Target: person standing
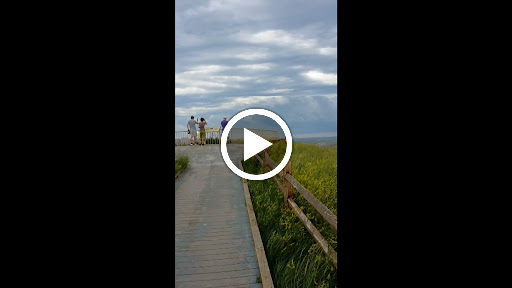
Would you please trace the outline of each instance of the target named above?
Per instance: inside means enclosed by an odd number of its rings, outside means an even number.
[[[197,133],[196,124],[198,124],[196,120],[194,120],[194,116],[191,116],[191,120],[188,121],[187,126],[188,131],[190,135],[190,146],[195,145],[193,144],[197,142]]]
[[[222,133],[224,129],[228,123],[228,121],[226,119],[228,118],[224,117],[223,116],[223,121],[221,123],[221,131]]]
[[[223,117],[223,121],[221,123],[221,136],[223,133],[224,129],[228,123],[228,122],[226,117]],[[219,142],[220,144],[220,140],[219,138]]]
[[[207,124],[207,123],[204,118],[200,118],[201,122],[198,123],[198,125],[200,132],[200,144],[198,145],[203,145],[204,147],[206,138],[205,131],[205,127]]]

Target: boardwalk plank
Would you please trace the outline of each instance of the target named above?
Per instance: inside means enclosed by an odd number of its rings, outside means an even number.
[[[255,255],[249,256],[245,255],[233,254],[221,254],[219,255],[203,255],[199,257],[195,256],[191,256],[175,257],[175,265],[183,265],[181,266],[176,266],[180,268],[185,267],[196,267],[192,264],[197,264],[197,266],[206,266],[211,263],[215,263],[217,262],[225,264],[228,263],[243,263],[253,261],[256,263]]]
[[[228,255],[226,254],[232,255],[249,256],[253,256],[255,255],[254,248],[249,246],[244,248],[247,250],[243,250],[239,251],[240,248],[222,249],[199,250],[189,250],[179,249],[181,250],[175,252],[175,257],[182,256],[191,256],[198,257],[196,256],[218,255]]]
[[[195,287],[199,288],[208,287],[249,287],[253,287],[256,283],[256,277],[252,275],[248,276],[235,277],[227,279],[201,281],[190,282],[190,281],[177,280],[175,286],[176,288]],[[255,287],[261,287],[260,285]]]
[[[251,238],[247,237],[247,238],[239,240],[231,239],[226,239],[220,240],[216,239],[208,241],[194,241],[193,243],[189,244],[183,244],[175,245],[176,248],[185,249],[193,249],[203,247],[210,247],[214,249],[222,248],[226,248],[233,247],[233,245],[247,245],[251,246],[252,245],[251,241],[253,241]]]
[[[248,277],[254,278],[248,283],[255,283],[258,273],[258,268],[250,268],[244,270],[238,271],[222,272],[218,271],[206,273],[199,273],[183,275],[176,275],[176,281],[193,282],[201,281],[224,280],[240,277]]]
[[[179,268],[175,268],[178,269],[191,268],[204,267],[217,266],[232,265],[243,264],[241,265],[250,264],[254,264],[257,256],[248,256],[250,257],[230,258],[226,259],[210,260],[200,260],[196,259],[192,260],[186,260],[176,261],[175,259],[175,264],[179,264]]]
[[[259,266],[253,262],[251,263],[236,263],[224,265],[207,266],[189,267],[179,268],[175,269],[175,273],[181,275],[198,274],[203,273],[226,272],[240,271],[241,270],[255,269]]]

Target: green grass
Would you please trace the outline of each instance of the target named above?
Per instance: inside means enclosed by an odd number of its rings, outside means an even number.
[[[261,181],[248,181],[254,208],[272,276],[276,287],[335,287],[337,282],[336,270],[308,232],[293,210],[285,210],[283,197],[272,179]],[[337,216],[337,148],[321,148],[317,146],[294,142],[291,159],[293,176],[299,182],[333,212]],[[295,201],[335,250],[337,250],[337,233],[298,192],[294,191]],[[280,142],[269,147],[269,155],[277,164],[283,159],[286,146],[284,142]],[[254,157],[244,162],[244,168],[248,173],[259,174],[264,173],[259,163]]]
[[[189,161],[189,160],[188,156],[177,156],[179,157],[175,158],[175,177],[183,171],[183,170],[187,168]]]

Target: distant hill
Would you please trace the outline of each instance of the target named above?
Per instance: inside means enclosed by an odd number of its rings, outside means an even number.
[[[310,143],[329,142],[337,142],[337,136],[332,136],[334,137],[320,137],[302,138],[293,138],[294,141],[302,143]]]
[[[330,148],[337,147],[337,136],[332,136],[334,137],[321,137],[301,138],[293,138],[293,141],[301,143],[313,144],[322,147],[328,147]]]

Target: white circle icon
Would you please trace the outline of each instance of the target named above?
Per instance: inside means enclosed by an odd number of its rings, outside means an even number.
[[[233,172],[237,175],[245,179],[252,180],[265,180],[278,174],[286,165],[291,157],[292,149],[292,138],[290,130],[284,121],[276,114],[265,109],[248,109],[238,113],[229,121],[224,130],[221,137],[221,153],[224,161],[231,170]],[[266,173],[258,175],[250,174],[240,170],[233,163],[229,157],[226,144],[228,135],[232,127],[241,119],[253,115],[259,115],[266,116],[274,120],[280,126],[283,131],[287,141],[287,148],[283,160],[279,163],[275,169]],[[264,143],[265,141],[262,137],[261,139],[262,147],[259,151],[258,148],[253,146],[250,150],[258,152],[266,148]],[[258,139],[256,135],[244,128],[244,135],[248,135],[254,139]],[[253,145],[253,143],[246,143],[244,138],[244,145]],[[244,154],[246,150],[244,146]],[[243,158],[246,158],[245,154]]]

